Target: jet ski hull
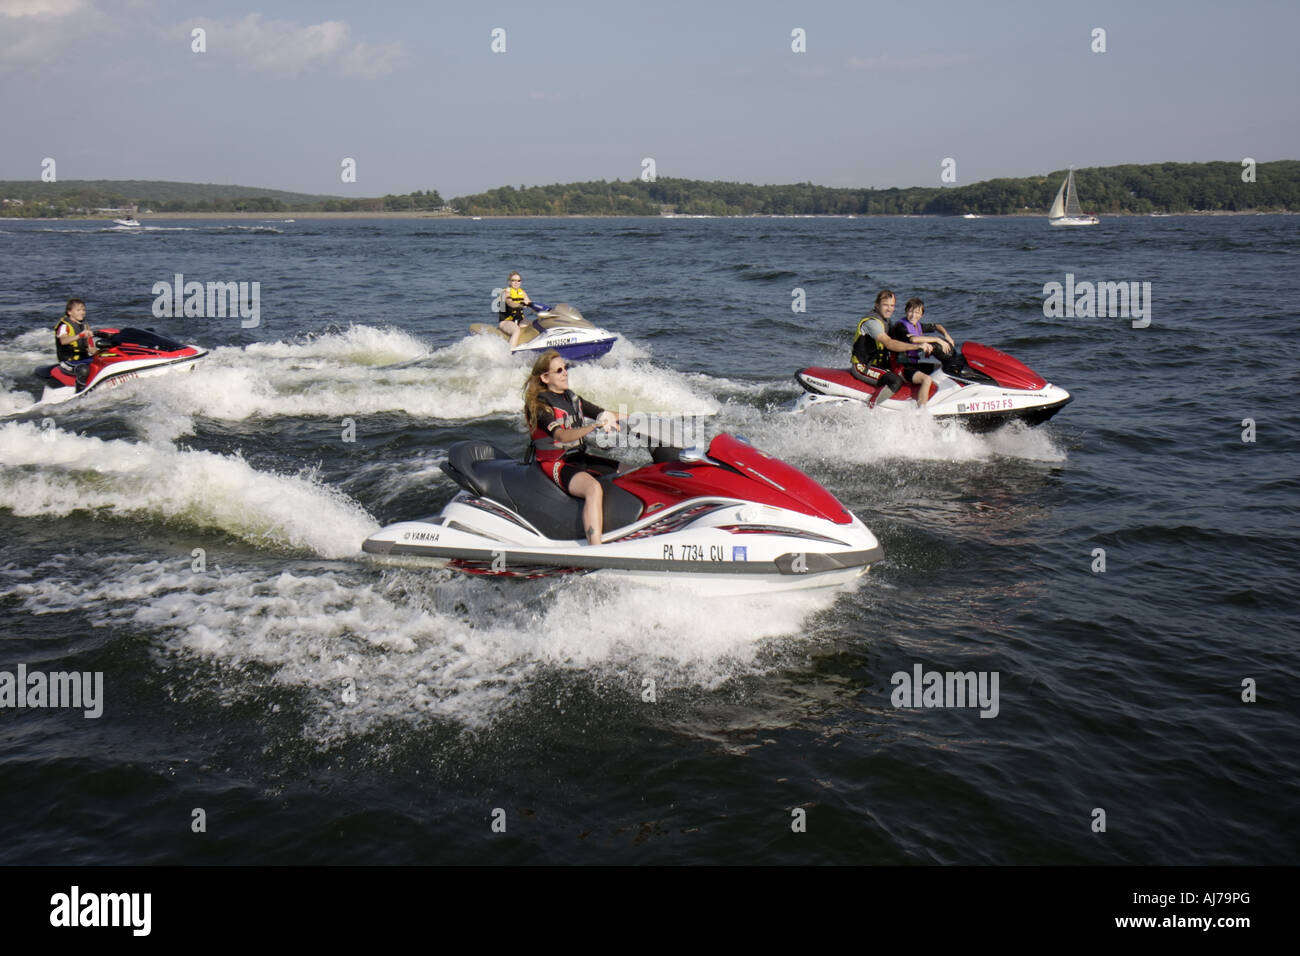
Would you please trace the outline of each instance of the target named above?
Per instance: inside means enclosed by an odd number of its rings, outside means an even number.
[[[598,335],[593,335],[587,330],[577,330],[555,329],[513,349],[512,354],[536,355],[553,348],[560,356],[568,361],[576,361],[599,358],[611,350],[617,338],[615,334],[597,329]]]
[[[574,362],[598,358],[608,353],[617,340],[618,335],[599,329],[594,330],[597,334],[593,335],[591,330],[577,329],[572,330],[555,329],[518,345],[511,350],[512,355],[535,356],[552,348],[565,360]],[[471,324],[471,332],[479,334],[499,334],[503,338],[509,338],[497,328],[481,323]]]
[[[85,387],[77,392],[75,376],[60,365],[38,367],[34,373],[46,383],[39,405],[57,404],[86,395],[94,391],[112,388],[137,379],[169,373],[180,367],[189,366],[207,354],[206,350],[172,341],[145,330],[125,329],[103,329],[95,331],[97,339],[103,340],[104,348],[92,359]]]
[[[552,310],[541,312],[535,320],[526,320],[523,325],[520,341],[512,350],[512,354],[533,357],[552,348],[568,362],[599,358],[609,352],[618,338],[617,334],[595,326],[583,318],[580,312],[565,303],[561,303]],[[508,336],[495,325],[474,322],[470,327],[471,332],[477,334],[497,334],[508,340]]]
[[[444,559],[451,568],[469,573],[506,577],[536,577],[545,575],[599,573],[603,576],[655,582],[668,577],[681,583],[692,582],[716,593],[755,593],[774,589],[787,590],[838,586],[852,582],[883,556],[883,550],[859,519],[842,531],[836,543],[795,536],[736,533],[700,522],[676,532],[637,537],[635,528],[629,536],[593,547],[579,541],[554,542],[527,533],[506,519],[485,515],[474,497],[463,491],[436,517],[388,526],[365,541],[362,550],[376,555]],[[714,521],[736,523],[738,513],[751,506],[745,501],[717,502]]]
[[[939,370],[929,373],[937,385],[925,409],[936,418],[955,420],[974,430],[988,430],[1016,420],[1032,426],[1048,421],[1073,399],[1067,391],[1050,383],[1011,356],[978,343],[965,343],[962,350],[967,364],[963,371],[950,375]],[[848,401],[872,404],[880,387],[857,380],[848,369],[809,367],[796,372],[796,380],[809,393],[796,402],[799,411],[815,405]],[[875,407],[893,411],[916,410],[915,387],[906,384],[889,399]]]
[[[461,491],[437,517],[388,525],[363,542],[365,552],[393,559],[435,559],[460,572],[509,577],[596,573],[604,577],[689,584],[697,593],[734,594],[840,586],[851,583],[884,555],[870,529],[803,473],[748,446],[754,454],[736,453],[717,436],[707,457],[681,462],[662,460],[621,476],[605,476],[606,534],[601,546],[558,536],[557,528],[577,531],[582,502],[565,495],[558,499],[529,484],[539,479],[563,496],[536,465],[488,456],[479,442],[479,458],[457,460],[455,447],[445,471],[475,488]],[[743,497],[715,492],[719,487],[754,488]]]

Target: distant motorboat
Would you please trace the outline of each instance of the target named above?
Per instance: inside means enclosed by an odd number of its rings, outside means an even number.
[[[963,219],[981,219],[984,217],[982,215],[971,213],[967,213],[962,216]]]
[[[140,222],[133,218],[127,217],[128,218],[114,219],[113,221],[115,225],[132,228],[137,228],[141,226]]]
[[[1049,224],[1053,226],[1085,226],[1099,224],[1099,219],[1095,215],[1083,213],[1079,204],[1075,187],[1072,167],[1056,196],[1049,212]]]

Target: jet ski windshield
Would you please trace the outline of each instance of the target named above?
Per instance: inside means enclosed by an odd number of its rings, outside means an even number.
[[[550,314],[540,316],[535,320],[537,325],[544,330],[564,328],[579,328],[595,330],[596,326],[575,312],[571,315]]]
[[[150,330],[145,330],[134,328],[126,328],[99,337],[110,345],[118,345],[127,343],[162,352],[171,352],[183,350],[186,346]]]
[[[584,318],[580,311],[567,303],[560,303],[537,315],[536,323],[541,329],[546,330],[558,328],[579,328],[596,330],[596,326]]]

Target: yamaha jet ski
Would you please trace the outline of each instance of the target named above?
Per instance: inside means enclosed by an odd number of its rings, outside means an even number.
[[[194,362],[207,354],[206,350],[176,342],[152,331],[133,328],[120,329],[100,329],[95,331],[96,347],[100,350],[91,359],[84,386],[79,388],[76,373],[61,364],[37,367],[34,374],[45,382],[45,388],[39,404],[60,403],[100,388],[110,388],[138,378],[160,374]]]
[[[975,430],[991,429],[1013,420],[1036,425],[1048,420],[1073,399],[1068,392],[1054,385],[1013,357],[996,349],[974,342],[965,342],[957,353],[935,368],[926,372],[936,385],[925,408],[937,418],[955,420]],[[853,401],[872,404],[880,387],[859,380],[847,369],[808,367],[797,372],[795,378],[807,392],[796,404],[797,412],[818,404]],[[886,409],[915,409],[915,386],[907,383],[878,407]]]
[[[530,322],[523,322],[519,343],[512,350],[512,354],[534,357],[552,348],[568,361],[598,358],[607,353],[618,338],[617,334],[597,327],[585,319],[577,309],[563,302],[552,307],[539,303],[529,303],[539,315]],[[509,336],[496,326],[483,323],[474,323],[470,325],[470,333],[499,335],[508,340]]]
[[[706,448],[653,447],[652,463],[624,474],[603,476],[604,542],[589,546],[582,529],[583,500],[566,495],[534,462],[522,461],[481,440],[453,444],[442,470],[462,488],[438,516],[392,524],[365,540],[362,548],[371,554],[444,559],[455,570],[485,575],[533,577],[592,572],[649,581],[689,582],[693,588],[718,595],[835,586],[851,582],[884,555],[874,534],[821,485],[794,467],[757,449],[744,438],[720,433]]]

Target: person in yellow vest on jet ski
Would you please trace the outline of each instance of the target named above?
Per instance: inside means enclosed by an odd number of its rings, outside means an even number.
[[[503,292],[501,298],[502,309],[499,313],[499,329],[509,336],[509,344],[512,349],[519,344],[520,335],[528,321],[523,310],[533,302],[521,285],[522,280],[518,271],[512,271],[509,275],[507,288]]]
[[[98,351],[94,341],[94,336],[85,319],[86,309],[84,301],[78,298],[72,298],[67,301],[64,313],[54,328],[56,339],[56,357],[64,370],[74,375],[77,383],[76,392],[82,391],[86,384],[91,360]]]

